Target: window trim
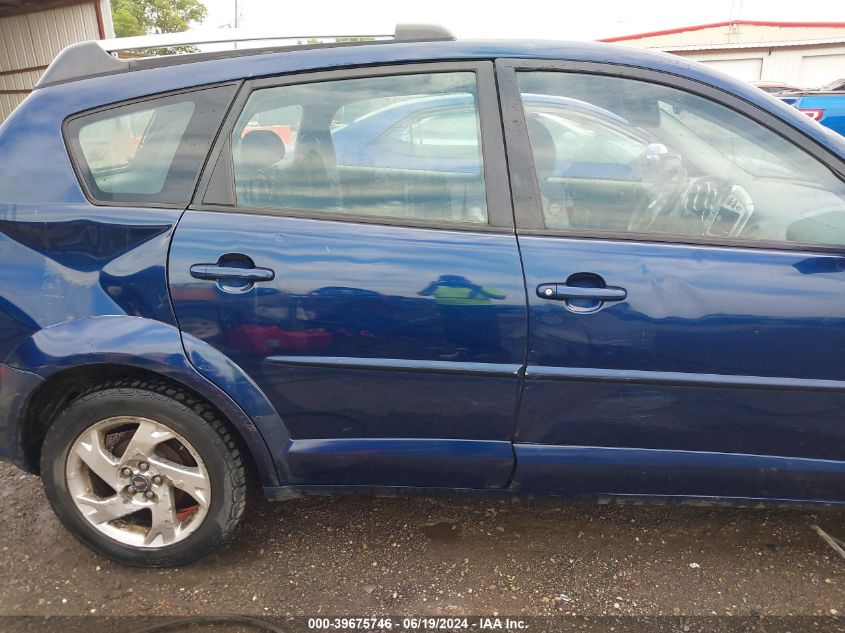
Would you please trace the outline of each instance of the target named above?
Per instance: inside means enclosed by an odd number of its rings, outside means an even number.
[[[251,214],[358,223],[482,232],[513,232],[514,222],[511,192],[509,184],[498,94],[493,60],[460,62],[430,62],[370,66],[299,73],[248,80],[233,103],[210,154],[210,158],[202,174],[190,209],[195,210]],[[335,213],[289,208],[236,206],[233,178],[230,186],[220,186],[220,179],[234,173],[230,152],[224,151],[235,125],[253,91],[262,89],[340,80],[454,72],[473,72],[476,76],[479,121],[487,214],[487,223],[469,223],[362,215],[351,213]]]
[[[171,209],[185,209],[193,198],[202,174],[205,168],[223,122],[241,85],[241,81],[227,81],[222,83],[206,85],[140,96],[136,98],[107,104],[72,114],[64,119],[61,126],[61,133],[66,152],[78,184],[88,202],[95,206],[113,207]],[[89,185],[88,179],[85,175],[87,168],[81,162],[84,155],[77,135],[72,134],[71,128],[76,121],[93,115],[104,114],[112,110],[129,108],[128,113],[144,109],[145,104],[173,97],[222,88],[228,88],[230,92],[227,97],[225,111],[217,117],[214,123],[209,125],[212,141],[184,201],[178,203],[149,201],[140,198],[135,200],[106,200],[98,198]],[[180,141],[174,157],[180,153],[185,138]],[[188,124],[189,128],[197,112],[193,113]]]
[[[503,112],[509,112],[503,122],[512,190],[517,235],[562,237],[580,239],[657,243],[789,251],[806,251],[836,253],[845,253],[845,245],[835,245],[712,237],[696,237],[664,234],[574,229],[552,229],[545,226],[538,180],[527,132],[525,112],[518,84],[518,72],[560,72],[617,77],[663,85],[707,99],[748,118],[801,149],[830,170],[834,176],[845,182],[845,160],[822,146],[786,121],[740,97],[692,79],[660,71],[611,63],[546,60],[496,59],[496,73]]]

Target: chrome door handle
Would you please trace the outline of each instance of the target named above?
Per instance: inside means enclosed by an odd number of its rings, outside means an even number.
[[[538,286],[536,291],[538,296],[543,299],[564,301],[572,299],[582,299],[595,300],[604,302],[621,301],[626,299],[627,293],[624,288],[616,287],[587,287],[571,286],[564,283],[558,284],[542,284]]]
[[[274,279],[275,274],[273,270],[264,268],[250,268],[223,266],[216,264],[195,264],[190,267],[190,272],[191,276],[198,279],[215,280],[235,280],[251,282],[269,281]]]

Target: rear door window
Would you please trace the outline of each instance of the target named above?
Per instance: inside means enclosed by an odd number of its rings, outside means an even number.
[[[231,85],[126,104],[77,116],[67,121],[66,134],[76,168],[90,198],[97,202],[169,205],[186,205],[189,201],[200,170],[234,91]]]
[[[483,224],[488,222],[475,72],[436,73],[359,78],[272,87],[253,91],[233,131],[231,141],[237,206],[302,211],[312,214],[349,215],[403,219],[415,221]]]

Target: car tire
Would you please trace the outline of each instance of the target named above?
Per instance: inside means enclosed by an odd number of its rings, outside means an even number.
[[[164,381],[130,379],[101,384],[74,398],[49,426],[41,454],[42,481],[49,502],[64,526],[84,544],[106,557],[131,566],[156,567],[184,565],[202,557],[221,546],[232,533],[244,513],[247,485],[242,454],[231,432],[215,410],[185,390]]]

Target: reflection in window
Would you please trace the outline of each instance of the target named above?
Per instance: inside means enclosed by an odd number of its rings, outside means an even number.
[[[78,135],[78,141],[89,170],[98,188],[106,193],[120,193],[155,194],[161,191],[182,138],[194,112],[194,103],[185,101],[98,120],[81,126]]]
[[[468,106],[444,109],[424,114],[410,122],[406,122],[384,136],[379,142],[379,146],[394,152],[422,158],[459,159],[466,161],[465,166],[473,169],[476,173],[480,172],[479,157],[479,147],[478,126],[472,103],[467,94]]]

